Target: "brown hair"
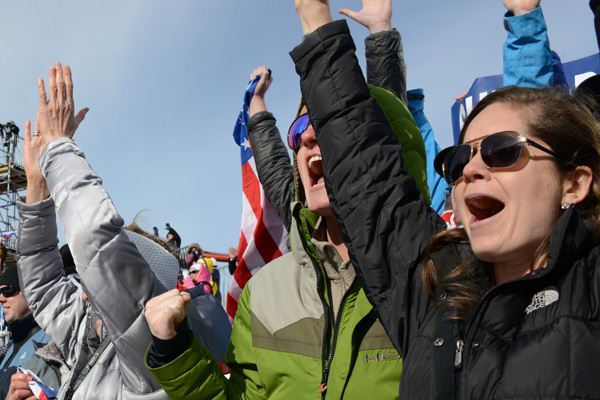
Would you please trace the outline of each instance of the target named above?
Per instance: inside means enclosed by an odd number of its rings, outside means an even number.
[[[174,253],[177,249],[176,249],[167,242],[159,237],[150,234],[141,228],[136,222],[140,214],[148,210],[144,209],[137,213],[134,218],[132,222],[129,226],[124,226],[123,229],[128,230],[141,235],[153,241],[158,244],[170,253]]]
[[[459,143],[463,142],[465,133],[472,121],[487,107],[497,103],[509,105],[522,112],[522,117],[532,136],[545,142],[560,158],[553,158],[559,174],[563,176],[579,166],[587,166],[592,170],[593,176],[591,191],[585,200],[575,206],[584,218],[594,223],[596,227],[594,240],[598,241],[600,230],[600,125],[593,115],[594,103],[579,96],[575,97],[552,89],[537,89],[517,87],[506,87],[489,94],[476,105],[466,119],[459,138]],[[492,266],[473,257],[461,263],[444,276],[438,276],[438,272],[431,258],[432,253],[446,246],[470,241],[464,229],[456,229],[441,232],[433,236],[425,249],[422,277],[426,288],[436,301],[439,307],[445,309],[449,319],[466,319],[471,311],[479,302],[481,298],[491,287],[480,287],[469,280],[469,276],[486,269],[491,270]],[[532,266],[548,253],[550,233],[535,252]],[[447,292],[443,299],[437,296],[438,285],[442,285]]]

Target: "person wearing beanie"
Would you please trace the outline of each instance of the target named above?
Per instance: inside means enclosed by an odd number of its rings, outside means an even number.
[[[11,375],[16,372],[17,367],[25,365],[34,355],[37,349],[50,341],[49,336],[42,330],[35,320],[21,292],[17,270],[15,265],[6,267],[0,279],[0,301],[11,336],[11,341],[7,352],[0,365],[0,398],[6,398],[10,384]]]

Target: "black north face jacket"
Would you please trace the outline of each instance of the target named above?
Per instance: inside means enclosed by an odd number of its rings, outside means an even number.
[[[594,226],[581,218],[575,209],[568,209],[557,223],[552,234],[547,266],[520,279],[496,286],[486,294],[465,324],[446,324],[422,285],[420,269],[422,251],[432,234],[444,228],[443,222],[423,201],[411,177],[402,169],[402,150],[380,110],[370,96],[354,54],[354,45],[344,21],[336,21],[319,28],[291,53],[301,80],[301,87],[322,153],[326,185],[332,205],[354,265],[369,299],[377,307],[382,323],[405,360],[399,398],[410,399],[457,398],[462,399],[537,399],[600,398],[600,278],[599,274],[600,248],[593,241]],[[449,248],[433,256],[438,271],[450,269],[471,253],[467,248]],[[489,278],[482,273],[482,285]]]

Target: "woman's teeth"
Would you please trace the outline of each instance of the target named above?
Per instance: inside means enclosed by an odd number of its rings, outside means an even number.
[[[313,175],[320,176],[323,174],[322,159],[322,157],[318,155],[314,155],[316,156],[313,156],[309,159],[308,164],[309,168]]]

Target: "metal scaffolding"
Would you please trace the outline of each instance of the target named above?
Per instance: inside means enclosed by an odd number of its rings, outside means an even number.
[[[16,208],[16,201],[20,193],[26,189],[27,181],[23,165],[23,151],[24,139],[18,135],[20,129],[11,121],[4,125],[0,123],[0,137],[2,141],[0,148],[0,232],[3,238],[2,242],[7,247],[7,251],[6,265],[11,265],[16,263],[16,258],[18,223],[18,214]]]

